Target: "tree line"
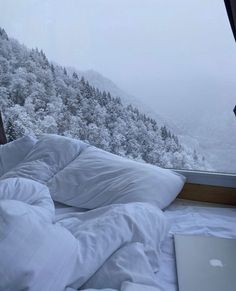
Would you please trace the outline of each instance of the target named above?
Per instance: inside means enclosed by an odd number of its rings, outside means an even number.
[[[206,169],[210,167],[203,156],[195,150],[181,143],[176,135],[164,125],[158,123],[152,118],[143,113],[131,104],[127,106],[123,104],[119,96],[113,96],[108,92],[102,92],[88,83],[83,77],[79,78],[76,72],[68,73],[66,68],[50,62],[43,51],[38,49],[29,49],[14,39],[8,37],[4,29],[0,29],[0,105],[6,127],[6,134],[9,139],[13,140],[26,134],[37,135],[44,133],[53,133],[80,139],[98,147],[119,155],[161,166],[170,168],[193,169]]]

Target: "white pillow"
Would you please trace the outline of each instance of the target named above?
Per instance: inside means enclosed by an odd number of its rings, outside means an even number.
[[[60,171],[69,165],[88,145],[81,141],[69,138],[62,136],[46,134],[41,136],[33,148],[23,161],[0,178],[3,179],[13,177],[21,177],[34,180],[45,184],[51,179]]]
[[[14,167],[24,159],[27,154],[28,154],[35,144],[37,140],[34,138],[30,136],[25,136],[9,143],[2,145],[0,145],[0,176],[1,176],[8,171]]]
[[[92,209],[103,206],[116,203],[143,202],[148,202],[153,203],[162,209],[168,206],[176,197],[181,190],[185,181],[185,177],[170,170],[161,168],[153,165],[138,162],[121,157],[85,144],[81,141],[54,135],[46,135],[41,138],[23,161],[13,169],[0,178],[22,177],[38,181],[47,185],[53,200],[72,206],[81,208]]]
[[[162,209],[168,206],[176,197],[181,190],[185,181],[185,177],[170,170],[161,168],[153,165],[138,162],[121,157],[93,147],[88,147],[74,160],[49,180],[47,184],[50,190],[51,195],[54,200],[69,205],[83,208],[92,209],[106,205],[117,203],[142,202],[148,202],[153,203]]]

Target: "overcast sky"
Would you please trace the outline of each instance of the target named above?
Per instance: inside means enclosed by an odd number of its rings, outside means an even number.
[[[44,50],[49,59],[65,66],[73,66],[81,70],[94,69],[112,80],[123,89],[148,104],[159,113],[171,117],[180,118],[199,119],[199,114],[210,107],[213,114],[219,114],[221,110],[231,110],[236,100],[236,45],[229,25],[223,0],[74,0],[0,0],[0,26],[6,29],[8,35],[15,38],[30,48],[37,47]]]

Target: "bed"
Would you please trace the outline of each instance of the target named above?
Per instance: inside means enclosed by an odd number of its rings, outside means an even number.
[[[236,208],[220,205],[175,199],[183,187],[185,179],[182,175],[171,171],[118,157],[90,146],[80,141],[52,135],[44,135],[37,140],[30,137],[25,137],[5,147],[0,148],[0,225],[0,250],[3,255],[0,270],[1,279],[0,290],[9,291],[27,288],[32,291],[87,290],[153,291],[168,290],[177,290],[175,259],[173,244],[173,233],[180,233],[212,235],[226,237],[236,237]]]
[[[222,204],[218,204],[192,201],[181,199],[176,199],[171,205],[164,210],[165,215],[170,224],[169,234],[162,243],[161,248],[161,260],[159,272],[156,272],[156,279],[159,290],[178,291],[174,249],[173,234],[177,233],[186,234],[192,234],[214,236],[228,238],[236,238],[236,208],[232,206],[227,206]],[[62,215],[69,213],[74,213],[78,211],[83,212],[83,209],[78,209],[57,203],[56,206],[56,215],[59,220]]]

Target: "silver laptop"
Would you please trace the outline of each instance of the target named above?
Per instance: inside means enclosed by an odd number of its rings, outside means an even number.
[[[192,235],[182,235],[176,234],[174,236],[176,259],[179,291],[236,291],[236,239],[230,239]]]

